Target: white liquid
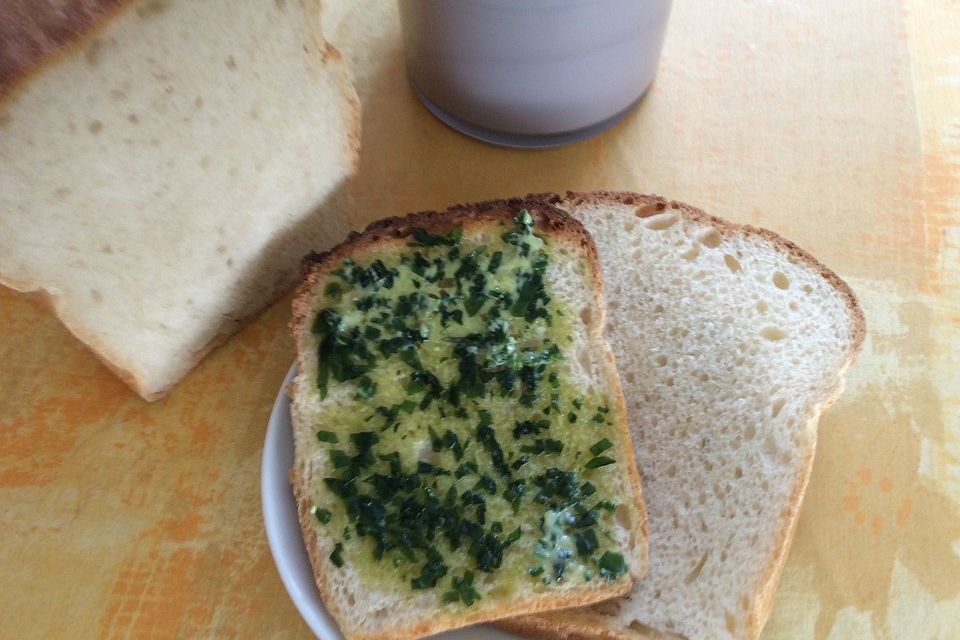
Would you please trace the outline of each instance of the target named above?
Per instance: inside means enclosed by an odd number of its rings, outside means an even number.
[[[654,78],[670,10],[671,0],[399,0],[408,73],[413,84],[431,101],[452,116],[482,128],[517,135],[551,135],[589,127],[622,112],[642,95]]]

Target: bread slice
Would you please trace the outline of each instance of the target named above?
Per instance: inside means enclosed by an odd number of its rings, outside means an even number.
[[[327,253],[312,256],[294,304],[292,330],[297,346],[299,373],[294,384],[292,410],[296,455],[291,475],[305,539],[322,598],[348,640],[413,638],[500,617],[592,603],[626,593],[646,566],[645,514],[613,358],[601,335],[604,319],[603,286],[594,243],[578,222],[549,205],[532,199],[489,202],[379,221]]]
[[[350,230],[346,183],[358,159],[359,106],[339,54],[321,39],[319,1],[203,0],[100,0],[45,3],[0,0],[0,241],[0,283],[24,292],[41,291],[64,324],[146,399],[157,399],[222,339],[296,283],[300,256],[312,248],[329,246]]]
[[[596,239],[607,285],[608,317],[606,332],[618,361],[639,466],[643,475],[650,530],[649,572],[629,596],[582,610],[510,620],[508,628],[542,638],[756,638],[768,617],[812,466],[819,414],[841,393],[844,373],[861,348],[865,332],[864,317],[849,287],[809,254],[774,233],[721,220],[686,205],[653,196],[599,192],[545,197],[581,221]]]

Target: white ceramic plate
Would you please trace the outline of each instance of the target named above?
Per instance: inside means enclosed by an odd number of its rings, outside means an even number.
[[[279,391],[269,420],[262,459],[261,496],[266,533],[271,551],[283,583],[298,610],[312,631],[322,640],[343,640],[336,624],[324,607],[314,582],[312,570],[302,538],[294,496],[288,480],[288,473],[293,463],[293,435],[289,408],[290,404],[286,391],[295,374],[295,368],[291,367]],[[439,640],[511,640],[517,637],[488,626],[478,626],[434,636]]]

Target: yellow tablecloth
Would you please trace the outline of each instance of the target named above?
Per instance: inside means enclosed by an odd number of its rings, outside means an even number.
[[[324,29],[353,66],[364,107],[363,151],[355,191],[358,225],[381,215],[542,190],[613,188],[652,191],[699,205],[712,213],[774,229],[808,248],[847,279],[860,296],[870,324],[865,351],[848,376],[847,392],[822,421],[817,458],[793,549],[764,638],[960,638],[960,58],[960,12],[952,0],[846,0],[677,0],[659,78],[636,112],[601,137],[564,149],[541,152],[508,151],[475,143],[445,128],[421,107],[405,83],[394,4],[380,0],[330,0]],[[2,290],[0,302],[0,637],[310,637],[277,578],[265,540],[259,506],[259,468],[266,416],[294,352],[286,331],[289,298],[277,304],[203,362],[165,399],[153,405],[140,401],[31,298]]]

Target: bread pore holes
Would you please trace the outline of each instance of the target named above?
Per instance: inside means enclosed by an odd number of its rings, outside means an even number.
[[[779,398],[774,400],[771,406],[771,416],[776,418],[784,406],[787,400]]]
[[[768,310],[768,306],[766,302],[762,300],[758,300],[756,304],[756,308],[759,313],[763,314]]]
[[[728,632],[732,635],[736,635],[736,620],[734,616],[729,612],[725,612],[725,625]]]
[[[635,619],[628,624],[628,629],[636,632],[644,636],[654,637],[658,637],[662,636],[661,631],[655,628],[643,623],[640,621]],[[657,599],[661,598],[659,589],[654,596]]]
[[[736,273],[740,272],[742,269],[741,264],[737,258],[730,254],[724,254],[723,258],[726,265],[731,272]]]
[[[589,327],[592,321],[592,311],[590,307],[582,307],[579,314],[584,326]]]
[[[716,248],[720,245],[721,239],[720,233],[716,228],[712,228],[702,233],[701,233],[698,239],[703,246],[711,249]]]
[[[699,577],[710,556],[710,550],[706,550],[697,563],[684,579],[684,584],[690,584]]]
[[[650,216],[644,220],[644,225],[649,229],[655,231],[660,231],[668,229],[675,224],[679,220],[679,216],[674,213],[666,212]]]
[[[772,280],[775,286],[780,289],[785,290],[790,287],[790,282],[788,277],[780,271],[773,273]]]
[[[715,482],[712,488],[714,494],[718,500],[722,500],[727,496],[728,492],[726,488]]]
[[[686,260],[691,261],[695,260],[698,256],[700,252],[699,245],[697,244],[691,244],[688,249],[684,251],[679,255]]]
[[[752,440],[756,435],[756,427],[752,424],[748,424],[744,430],[744,439],[748,440]]]
[[[665,366],[668,362],[668,358],[664,355],[660,355],[656,356],[655,361],[656,362],[658,366]]]
[[[638,207],[635,211],[635,216],[639,218],[646,218],[652,216],[666,207],[661,203],[652,203]]]
[[[761,329],[760,334],[764,339],[772,341],[778,341],[786,338],[788,334],[781,328],[773,326],[767,326]]]

